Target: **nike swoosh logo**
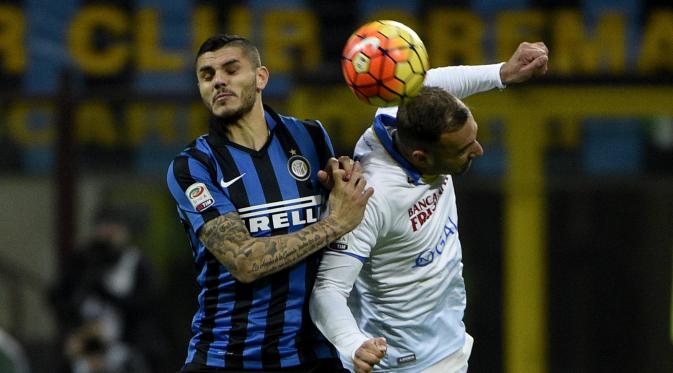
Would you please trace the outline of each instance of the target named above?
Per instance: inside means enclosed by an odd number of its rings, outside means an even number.
[[[227,188],[235,182],[241,178],[246,174],[244,173],[237,177],[225,182],[223,178],[220,183],[223,188]]]

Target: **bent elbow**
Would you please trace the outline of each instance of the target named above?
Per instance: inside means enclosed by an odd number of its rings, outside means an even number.
[[[259,272],[260,271],[255,270],[255,266],[252,262],[243,260],[238,262],[236,266],[231,266],[231,269],[229,271],[233,277],[237,280],[242,283],[248,284],[253,282],[267,275]]]

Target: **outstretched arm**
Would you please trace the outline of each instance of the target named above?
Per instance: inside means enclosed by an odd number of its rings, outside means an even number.
[[[428,70],[424,82],[424,86],[435,86],[443,89],[462,99],[471,95],[497,88],[505,88],[506,85],[524,82],[534,77],[543,75],[547,72],[548,64],[548,49],[543,42],[528,43],[522,41],[508,61],[496,64],[467,66],[451,66],[435,68]],[[379,108],[376,115],[382,114],[395,115],[397,107]]]
[[[507,62],[488,65],[464,66],[453,66],[431,69],[427,74],[423,85],[430,86],[437,86],[446,90],[460,98],[495,88],[503,88],[509,84],[525,82],[531,78],[545,74],[547,70],[548,56],[548,49],[544,43],[540,42],[532,43],[522,42]]]

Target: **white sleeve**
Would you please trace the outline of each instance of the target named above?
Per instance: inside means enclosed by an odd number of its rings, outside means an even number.
[[[309,310],[313,321],[322,334],[336,347],[340,355],[353,359],[355,351],[369,338],[360,331],[352,313],[347,304],[348,297],[363,264],[359,259],[345,254],[327,250],[323,256],[310,300]]]
[[[461,99],[468,96],[496,88],[506,88],[500,78],[500,69],[504,62],[499,64],[468,66],[452,66],[430,69],[427,73],[424,82],[424,86],[434,86],[439,87],[451,93]]]
[[[506,88],[500,78],[500,68],[504,63],[497,64],[468,66],[450,66],[430,69],[427,73],[424,82],[424,86],[434,86],[439,87],[451,93],[461,99],[468,96],[496,88]],[[377,110],[376,115],[385,114],[395,116],[398,108],[396,107],[384,107]]]

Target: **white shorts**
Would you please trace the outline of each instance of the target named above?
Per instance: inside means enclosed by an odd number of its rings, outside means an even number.
[[[467,372],[469,355],[470,356],[474,340],[473,337],[466,333],[465,343],[462,348],[440,361],[436,364],[422,371],[421,373],[463,373]]]

